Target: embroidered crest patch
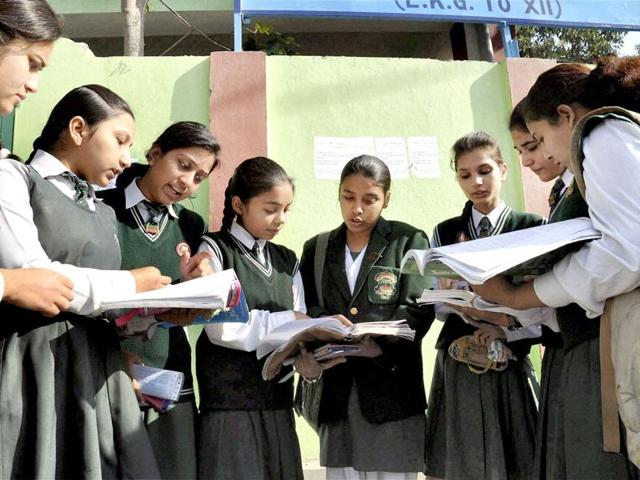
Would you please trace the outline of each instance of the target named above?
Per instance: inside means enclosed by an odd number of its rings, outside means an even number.
[[[388,300],[392,298],[395,293],[398,278],[396,274],[390,271],[385,271],[380,272],[375,275],[374,279],[376,283],[374,289],[375,294],[382,300]]]

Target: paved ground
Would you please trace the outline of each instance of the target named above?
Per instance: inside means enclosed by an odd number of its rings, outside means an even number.
[[[325,480],[325,473],[324,468],[320,466],[318,461],[308,461],[303,463],[304,480]],[[418,474],[418,480],[425,480],[426,477],[422,474]]]

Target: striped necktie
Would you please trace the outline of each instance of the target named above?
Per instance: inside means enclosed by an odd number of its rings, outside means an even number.
[[[74,200],[78,205],[85,208],[89,208],[88,199],[92,191],[92,188],[87,181],[81,179],[77,176],[71,172],[65,171],[60,175],[64,178],[70,183],[71,183],[75,191]]]
[[[142,200],[147,210],[148,216],[147,220],[145,224],[145,231],[151,235],[155,235],[159,232],[161,223],[164,217],[168,212],[167,206],[160,204],[155,204],[150,202],[146,200]]]
[[[561,177],[560,176],[555,182],[550,192],[548,199],[549,206],[551,210],[556,206],[562,196],[562,192],[565,185]]]
[[[490,235],[491,227],[491,223],[487,216],[483,216],[479,223],[479,232],[478,234],[481,239]]]
[[[266,266],[266,262],[264,254],[261,254],[261,250],[258,242],[256,241],[253,246],[251,250],[251,253],[254,258],[255,259],[264,267]]]

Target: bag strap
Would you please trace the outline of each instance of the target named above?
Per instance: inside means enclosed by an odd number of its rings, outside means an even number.
[[[315,251],[314,260],[314,275],[318,304],[322,308],[324,308],[324,303],[322,291],[322,278],[329,236],[330,232],[324,232],[318,235]]]
[[[600,365],[601,387],[601,406],[603,437],[603,451],[608,452],[619,453],[621,444],[619,419],[618,412],[618,405],[616,395],[616,385],[614,368],[612,358],[611,333],[612,335],[611,313],[613,300],[610,299],[606,301],[604,312],[600,321]]]

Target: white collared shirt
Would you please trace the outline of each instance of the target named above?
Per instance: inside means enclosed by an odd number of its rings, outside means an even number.
[[[153,203],[144,196],[137,183],[139,177],[133,180],[124,190],[125,200],[125,208],[128,210],[138,205],[138,210],[141,215],[144,222],[148,221],[151,215],[146,205],[141,202],[147,201]],[[177,220],[178,217],[173,207],[173,203],[165,205],[170,216]]]
[[[487,217],[491,224],[491,231],[492,235],[496,227],[500,222],[500,218],[505,210],[508,208],[504,201],[501,200],[498,206],[493,209],[492,211],[487,214],[484,214],[478,211],[474,206],[471,211],[472,215],[472,219],[476,232],[480,232],[480,227],[479,225],[482,218]]]
[[[588,242],[577,251],[567,256],[553,267],[552,271],[540,276],[534,280],[534,288],[537,296],[546,305],[558,307],[577,302],[587,313],[587,317],[592,318],[602,314],[605,301],[609,298],[634,289],[640,285],[640,191],[640,127],[624,120],[608,119],[594,128],[584,140],[583,147],[584,159],[583,164],[586,193],[586,200],[593,225],[603,236],[599,239]]]
[[[271,312],[264,310],[254,310],[250,311],[248,323],[223,323],[209,324],[204,327],[206,334],[212,343],[226,347],[246,351],[254,351],[262,339],[275,328],[287,322],[296,320],[294,311]],[[244,245],[248,250],[252,249],[257,240],[262,255],[266,245],[266,240],[260,239],[256,240],[246,229],[234,221],[230,229],[229,233]],[[294,274],[292,291],[294,310],[306,314],[306,306],[304,298],[304,289],[300,272],[298,271]],[[212,254],[210,261],[213,272],[221,272],[224,267],[220,258],[214,248],[206,242],[202,242],[197,252],[207,251]]]
[[[32,168],[39,173],[41,177],[49,181],[68,198],[74,199],[76,192],[74,184],[69,180],[60,175],[66,172],[76,175],[71,171],[55,157],[47,152],[41,150],[37,150],[30,164]],[[93,187],[89,184],[90,187],[87,199],[87,203],[90,210],[95,212],[95,205],[96,197]]]
[[[561,195],[562,197],[568,188],[572,183],[574,179],[574,174],[568,169],[566,169],[561,176],[564,185],[562,190],[561,191]]]
[[[359,272],[360,271],[365,254],[368,245],[364,246],[355,259],[354,259],[351,251],[345,242],[345,269],[347,276],[348,285],[351,293],[353,296],[354,291]]]
[[[47,255],[39,241],[37,228],[33,221],[33,214],[28,186],[28,168],[15,160],[5,159],[0,161],[0,246],[0,268],[45,268],[56,271],[68,277],[73,283],[74,296],[69,311],[83,315],[91,315],[99,312],[102,299],[108,296],[134,294],[136,289],[134,277],[127,271],[112,271],[83,268],[52,261]],[[72,191],[67,182],[61,182],[54,178],[46,178],[57,188],[67,195],[64,190]],[[48,172],[41,162],[48,166],[49,160],[39,160],[40,170]],[[57,161],[54,157],[47,154],[46,158],[50,157]]]

